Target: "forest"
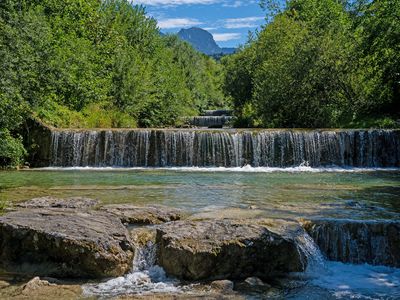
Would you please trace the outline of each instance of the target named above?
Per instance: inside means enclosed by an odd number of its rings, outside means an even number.
[[[196,116],[206,109],[229,108],[235,110],[235,127],[302,128],[359,128],[370,127],[389,128],[398,127],[400,94],[400,4],[398,0],[353,1],[337,0],[290,0],[283,4],[279,1],[259,1],[265,12],[265,23],[259,31],[249,34],[248,42],[236,53],[217,61],[198,52],[174,35],[162,35],[156,21],[147,15],[144,7],[131,5],[128,0],[2,0],[0,7],[0,166],[17,166],[22,163],[26,152],[21,136],[26,120],[33,117],[55,127],[82,128],[100,128],[173,127],[180,126],[182,116]]]

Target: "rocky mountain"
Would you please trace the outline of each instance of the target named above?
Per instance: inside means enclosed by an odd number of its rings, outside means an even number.
[[[225,55],[232,54],[237,50],[234,48],[222,48],[218,46],[214,39],[212,34],[205,30],[197,27],[193,27],[188,29],[182,29],[178,32],[178,36],[182,39],[190,43],[194,48],[203,53],[207,55]]]

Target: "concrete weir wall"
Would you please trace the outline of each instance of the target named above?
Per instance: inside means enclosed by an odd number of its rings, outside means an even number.
[[[289,167],[304,164],[314,167],[338,166],[343,167],[400,167],[400,130],[335,130],[243,129],[206,130],[186,129],[136,129],[62,130],[49,128],[37,121],[32,121],[29,127],[26,140],[30,154],[30,162],[33,167],[53,166],[58,167],[188,167],[196,166],[203,167],[241,167],[247,165],[255,167]]]

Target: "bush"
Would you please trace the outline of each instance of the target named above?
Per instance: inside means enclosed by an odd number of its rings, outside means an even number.
[[[15,138],[11,136],[9,131],[5,129],[0,129],[0,167],[17,167],[23,163],[23,159],[26,154],[25,148],[22,143],[22,138],[20,137]]]

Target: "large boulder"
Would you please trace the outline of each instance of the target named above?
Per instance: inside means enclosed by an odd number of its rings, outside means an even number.
[[[307,264],[305,255],[295,240],[305,232],[298,224],[266,220],[249,221],[239,220],[207,220],[205,221],[181,221],[168,223],[157,228],[158,262],[165,270],[169,274],[188,280],[217,279],[236,279],[254,276],[265,278],[279,274],[304,271]]]
[[[121,276],[131,269],[134,250],[129,234],[118,218],[109,215],[96,212],[78,212],[74,210],[36,209],[12,212],[0,217],[0,261],[3,269],[43,276],[96,278],[117,276]]]
[[[112,204],[110,205],[106,205],[99,208],[103,211],[113,214],[121,219],[123,223],[131,225],[138,224],[144,225],[157,224],[161,224],[167,222],[179,220],[183,217],[183,211],[178,209],[159,205],[145,206],[137,206],[129,204]]]
[[[385,265],[395,267],[400,267],[400,221],[394,220],[367,220],[313,219],[303,221],[303,226],[319,247],[323,254],[330,260],[339,261],[347,263],[367,263],[375,265]]]

